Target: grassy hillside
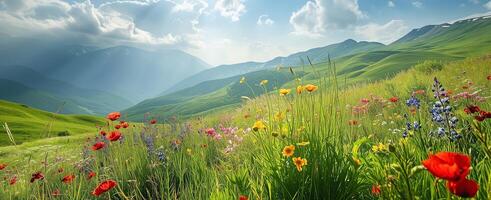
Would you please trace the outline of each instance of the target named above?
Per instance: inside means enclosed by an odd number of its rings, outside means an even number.
[[[32,108],[22,104],[18,104],[0,100],[0,121],[2,124],[7,123],[16,143],[20,144],[27,141],[32,141],[43,138],[50,137],[56,137],[59,135],[73,135],[90,132],[95,132],[96,130],[95,125],[104,125],[104,119],[96,117],[83,115],[64,115],[47,112]],[[3,127],[0,131],[0,146],[10,145],[11,143],[6,131]]]

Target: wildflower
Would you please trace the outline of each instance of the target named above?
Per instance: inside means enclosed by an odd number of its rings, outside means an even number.
[[[106,136],[107,133],[103,130],[101,130],[100,133],[101,136]]]
[[[120,126],[122,125],[118,124],[113,127],[116,129],[120,129],[122,127]]]
[[[309,84],[305,86],[305,90],[307,90],[309,92],[313,92],[317,90],[318,88],[318,86],[311,84]]]
[[[389,101],[393,103],[394,103],[398,102],[399,98],[394,96],[394,97],[389,98]]]
[[[448,134],[448,138],[453,141],[457,140],[457,139],[461,138],[461,135],[457,133],[456,128],[458,122],[458,118],[452,114],[452,110],[453,110],[450,104],[450,101],[445,89],[441,84],[435,76],[434,81],[432,88],[433,93],[434,91],[434,97],[436,100],[433,105],[430,111],[432,116],[432,120],[439,125],[436,131],[437,134],[441,137]],[[430,134],[434,134],[435,131],[431,131]]]
[[[253,130],[257,132],[258,131],[262,129],[266,129],[266,127],[264,123],[261,121],[259,120],[255,122],[252,128]]]
[[[364,104],[368,104],[370,101],[370,100],[366,98],[363,98],[359,101]]]
[[[289,157],[293,156],[295,148],[295,146],[293,145],[288,145],[290,146],[285,146],[282,152],[283,156],[288,157]]]
[[[87,176],[88,181],[89,180],[96,176],[96,173],[94,171],[90,171]]]
[[[375,185],[372,185],[371,192],[373,196],[379,196],[381,192],[381,186],[377,184],[373,184]]]
[[[425,90],[415,90],[417,91],[413,91],[413,95],[418,94],[416,95],[421,95],[425,94]]]
[[[414,96],[410,96],[412,97],[406,101],[406,105],[409,107],[414,107],[418,109],[419,109],[421,105],[420,104],[420,100],[413,95]]]
[[[354,126],[358,125],[358,121],[356,120],[349,120],[348,123],[350,126]]]
[[[0,164],[0,171],[6,168],[7,166],[7,164]]]
[[[296,90],[297,94],[301,94],[303,92],[304,88],[304,87],[300,85],[298,86],[297,86]]]
[[[9,185],[13,185],[16,184],[17,180],[17,176],[12,177],[9,181]]]
[[[285,113],[283,112],[279,112],[275,114],[274,117],[276,121],[282,121],[285,117]]]
[[[157,122],[157,120],[156,119],[152,119],[151,121],[150,119],[150,124],[156,124]]]
[[[491,81],[491,75],[488,75],[487,77],[488,78],[486,79]]]
[[[310,144],[311,143],[307,141],[305,142],[301,142],[296,144],[296,145],[301,146],[306,146]]]
[[[300,172],[302,171],[302,167],[306,165],[307,165],[307,160],[305,159],[300,158],[302,157],[295,157],[291,160],[293,160],[293,162],[295,165],[298,171]]]
[[[379,144],[372,146],[372,151],[376,153],[379,152],[388,151],[388,149],[387,145],[380,143]]]
[[[240,84],[244,84],[246,80],[247,79],[243,76],[242,78],[241,76],[240,83]]]
[[[92,194],[95,196],[99,196],[104,193],[110,190],[118,184],[115,181],[111,180],[107,180],[101,183],[93,190]]]
[[[42,172],[39,171],[37,172],[33,174],[32,174],[30,182],[32,183],[37,180],[43,180],[44,178],[44,174],[43,176]]]
[[[120,118],[121,116],[120,112],[112,112],[107,115],[107,119],[112,120],[110,121],[114,121]]]
[[[109,141],[116,141],[120,139],[121,137],[121,133],[119,131],[115,130],[114,132],[113,130],[107,138]]]
[[[426,169],[432,174],[436,177],[447,180],[452,181],[457,181],[463,179],[468,175],[471,162],[469,156],[463,154],[450,152],[441,152],[434,155],[430,154],[428,159],[422,162]]]
[[[476,194],[479,188],[479,186],[476,182],[472,180],[463,179],[459,181],[448,181],[447,183],[447,187],[448,189],[451,193],[460,197],[468,198],[475,197]]]
[[[187,147],[186,151],[188,155],[191,155],[192,153],[192,149],[188,148]]]
[[[291,89],[281,89],[279,90],[280,96],[284,96],[290,93]]]
[[[62,180],[63,183],[68,184],[72,182],[75,178],[75,175],[66,175],[68,176],[64,176]]]
[[[239,198],[239,200],[248,200],[248,197],[244,195],[240,195]]]
[[[479,106],[471,105],[467,106],[464,110],[464,112],[468,114],[479,113],[481,110]]]
[[[104,148],[105,144],[104,142],[99,142],[95,143],[92,147],[92,150],[95,150],[93,151],[98,150]]]
[[[122,128],[126,128],[125,129],[129,127],[129,123],[128,122],[125,122],[121,123]]]
[[[60,196],[61,194],[60,190],[59,189],[55,189],[51,194],[53,196]]]
[[[260,80],[260,85],[263,86],[267,84],[268,82],[268,80],[262,80],[261,82]]]

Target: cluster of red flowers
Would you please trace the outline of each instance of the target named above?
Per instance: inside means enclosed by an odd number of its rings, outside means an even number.
[[[441,179],[447,180],[447,189],[453,194],[462,197],[474,197],[479,189],[479,185],[475,181],[466,179],[466,177],[469,173],[471,165],[471,160],[469,156],[463,154],[451,152],[441,152],[434,155],[429,155],[428,159],[423,161],[423,164],[430,173],[434,176]]]
[[[487,119],[491,118],[491,112],[482,110],[481,108],[475,105],[468,105],[464,110],[465,113],[472,115],[474,115],[474,117],[477,121],[481,122]]]

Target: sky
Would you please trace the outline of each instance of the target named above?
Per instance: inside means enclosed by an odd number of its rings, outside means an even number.
[[[230,64],[251,61],[266,61],[278,56],[286,56],[296,52],[340,42],[349,39],[379,42],[389,44],[415,28],[431,24],[450,22],[472,16],[491,14],[491,0],[0,0],[0,37],[32,38],[51,42],[55,45],[70,44],[97,46],[102,48],[119,45],[126,45],[149,49],[178,49],[189,53],[200,58],[211,65]]]

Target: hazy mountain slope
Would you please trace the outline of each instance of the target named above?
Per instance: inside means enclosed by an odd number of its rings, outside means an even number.
[[[148,51],[131,47],[120,46],[116,47],[98,50],[86,53],[76,57],[65,64],[61,66],[50,66],[38,70],[56,79],[71,83],[82,88],[95,89],[109,92],[133,101],[138,101],[155,96],[175,83],[186,77],[198,72],[208,67],[206,63],[193,56],[178,50],[170,50]]]
[[[49,137],[55,137],[61,134],[67,135],[67,133],[71,135],[96,131],[95,125],[104,125],[105,120],[102,118],[84,115],[61,115],[35,109],[25,105],[0,100],[0,122],[7,123],[13,135],[14,139],[17,144],[27,141],[35,141],[33,140]],[[0,146],[11,145],[10,141],[4,129],[0,128]],[[48,133],[48,125],[51,125],[51,131]]]
[[[54,104],[59,104],[59,102],[64,100],[72,102],[84,108],[81,112],[70,112],[66,111],[63,113],[95,114],[103,115],[111,111],[124,109],[132,105],[132,103],[125,99],[105,92],[94,90],[82,89],[65,82],[51,79],[29,68],[21,66],[0,66],[0,78],[17,82],[27,87],[37,90],[42,91],[44,97],[47,94],[57,97]],[[20,99],[21,95],[15,98],[15,102],[26,103],[34,107],[42,109],[44,108],[32,104],[33,101],[43,97],[37,97],[33,94],[25,97],[30,99]],[[14,99],[3,93],[3,98],[14,101]],[[57,111],[52,109],[45,109],[48,111]]]
[[[225,78],[246,73],[249,72],[273,68],[280,65],[287,66],[298,66],[307,63],[306,58],[307,56],[315,63],[326,61],[329,55],[332,59],[352,54],[376,49],[384,46],[383,44],[374,42],[357,42],[350,39],[343,42],[322,47],[311,49],[303,52],[299,52],[285,57],[277,57],[269,61],[263,63],[253,62],[249,62],[230,65],[223,65],[208,69],[189,77],[173,86],[173,87],[161,94],[166,94],[186,88],[190,87],[204,81]]]

